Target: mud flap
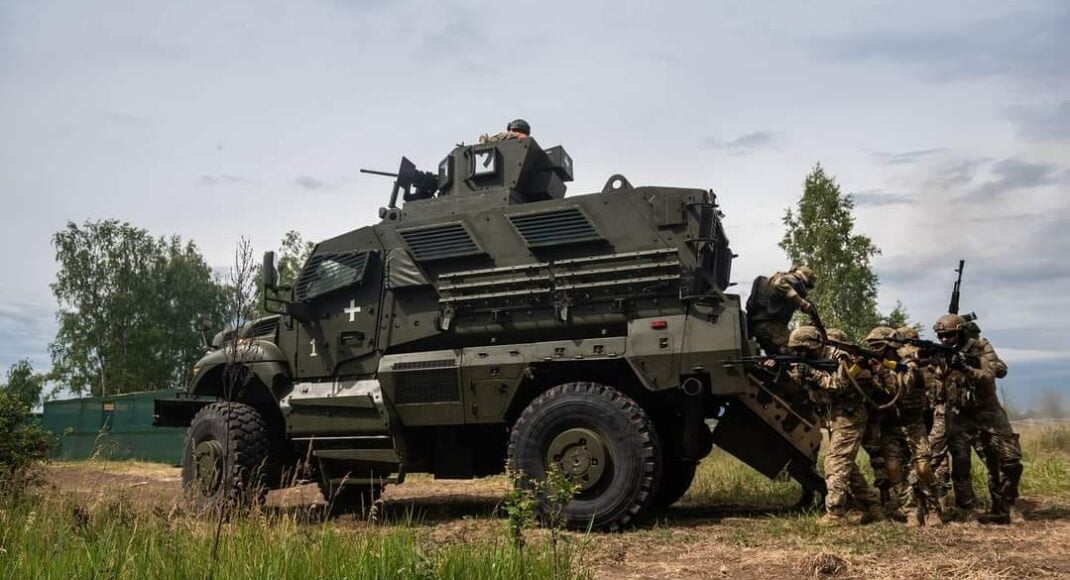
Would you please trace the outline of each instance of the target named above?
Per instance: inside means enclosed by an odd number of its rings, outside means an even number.
[[[783,470],[800,483],[805,492],[825,493],[825,481],[815,470],[815,461],[821,441],[821,433],[818,427],[793,411],[780,399],[751,377],[745,392],[729,402],[724,413],[713,430],[713,442],[726,451],[769,478],[776,478]]]

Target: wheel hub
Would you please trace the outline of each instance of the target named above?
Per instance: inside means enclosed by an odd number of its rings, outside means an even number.
[[[557,465],[561,472],[579,487],[579,491],[584,491],[594,486],[601,478],[604,473],[607,460],[605,446],[601,436],[591,430],[583,428],[573,428],[565,431],[554,438],[549,447],[547,454],[547,464]]]
[[[214,495],[222,481],[224,452],[222,444],[216,440],[207,440],[198,444],[193,451],[193,462],[195,470],[194,478],[197,483],[198,491],[205,496]]]

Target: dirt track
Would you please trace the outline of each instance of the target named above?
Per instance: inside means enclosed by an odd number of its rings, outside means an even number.
[[[711,507],[692,504],[685,502],[646,520],[640,527],[622,534],[571,535],[574,541],[588,544],[586,562],[599,578],[752,578],[765,580],[806,577],[857,578],[907,578],[930,577],[979,578],[1070,578],[1070,501],[1044,500],[1031,502],[1025,525],[1009,526],[954,523],[938,529],[915,529],[891,523],[831,529],[821,528],[813,516],[739,508]],[[387,487],[378,525],[412,519],[420,532],[435,543],[501,536],[504,523],[493,514],[508,484],[502,477],[471,481],[438,481],[420,475],[399,486]],[[58,492],[87,500],[123,496],[141,505],[168,507],[181,502],[180,470],[151,464],[63,464],[48,466],[48,479]],[[314,484],[270,493],[266,509],[308,514],[323,512],[313,507],[323,503]],[[373,524],[344,515],[331,521],[340,528],[356,530]]]

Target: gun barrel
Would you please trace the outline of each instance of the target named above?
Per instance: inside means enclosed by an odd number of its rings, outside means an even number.
[[[393,173],[375,170],[366,169],[362,169],[358,170],[362,173],[377,175],[398,178],[398,173]]]

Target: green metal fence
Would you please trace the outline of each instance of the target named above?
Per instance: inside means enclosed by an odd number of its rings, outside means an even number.
[[[45,402],[43,426],[57,435],[59,443],[50,455],[56,459],[86,459],[94,456],[109,459],[133,459],[180,464],[186,429],[178,427],[153,427],[154,399],[176,397],[176,390],[163,390],[128,394],[109,397],[93,397]]]

